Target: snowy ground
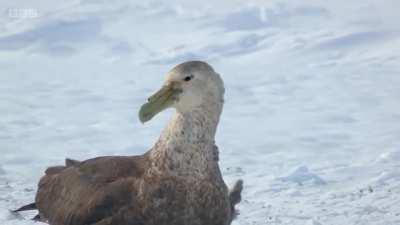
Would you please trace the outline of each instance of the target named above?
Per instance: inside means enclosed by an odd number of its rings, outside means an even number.
[[[0,225],[24,225],[36,224],[26,219],[33,214],[13,215],[8,211],[33,200],[38,180],[47,166],[62,163],[65,157],[83,159],[103,155],[122,155],[141,154],[150,148],[171,114],[169,110],[143,126],[137,119],[137,111],[148,95],[159,87],[165,73],[174,65],[185,60],[200,59],[210,62],[223,76],[227,90],[225,107],[217,138],[220,149],[220,162],[226,181],[230,184],[240,177],[245,181],[244,195],[236,225],[288,224],[295,225],[400,225],[400,22],[400,2],[396,0],[366,1],[276,1],[213,1],[200,3],[184,1],[153,1],[146,3],[139,2],[82,0],[66,1],[0,1]]]

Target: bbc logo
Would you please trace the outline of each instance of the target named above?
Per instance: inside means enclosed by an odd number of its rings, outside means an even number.
[[[8,15],[10,18],[17,19],[24,19],[35,18],[39,17],[39,13],[37,9],[31,8],[11,8],[9,9],[8,10]]]

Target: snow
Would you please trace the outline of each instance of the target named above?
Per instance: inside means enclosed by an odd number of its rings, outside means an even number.
[[[184,1],[112,2],[92,0],[84,1],[57,1],[43,0],[39,2],[4,1],[0,3],[2,9],[34,9],[38,16],[0,14],[0,144],[0,224],[9,225],[37,224],[27,220],[35,215],[29,212],[17,216],[8,210],[33,201],[38,180],[47,166],[61,164],[65,157],[83,159],[104,155],[124,155],[141,154],[150,148],[171,114],[171,110],[159,115],[148,124],[142,125],[137,118],[138,109],[148,96],[161,85],[165,73],[174,65],[185,60],[200,59],[208,61],[223,76],[226,87],[226,102],[217,137],[222,172],[229,186],[241,177],[244,181],[243,200],[239,207],[240,213],[233,225],[262,225],[266,224],[317,225],[357,224],[392,225],[400,224],[400,59],[399,0],[372,1],[318,1],[296,2],[284,0],[260,1],[222,1],[206,2]]]
[[[294,171],[288,175],[284,177],[280,177],[279,180],[286,182],[293,182],[298,184],[301,185],[306,182],[310,182],[313,184],[318,185],[322,185],[326,184],[326,180],[325,182],[322,178],[315,174],[309,171],[309,168],[305,166],[301,166],[297,168]]]
[[[0,168],[0,175],[4,175],[5,173],[4,169],[2,169],[1,165]]]

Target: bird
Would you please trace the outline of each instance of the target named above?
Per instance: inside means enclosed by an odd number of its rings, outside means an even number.
[[[208,63],[201,61],[187,61],[173,67],[167,74],[161,89],[151,96],[139,110],[139,120],[144,124],[164,110],[174,108],[175,112],[152,148],[142,155],[130,156],[104,156],[81,161],[66,158],[65,165],[49,167],[39,182],[35,202],[24,206],[14,211],[38,210],[38,214],[32,219],[54,225],[229,225],[236,216],[235,205],[241,201],[241,194],[243,187],[243,180],[238,180],[230,190],[223,179],[219,164],[219,151],[215,141],[217,128],[223,108],[225,88],[222,78]]]

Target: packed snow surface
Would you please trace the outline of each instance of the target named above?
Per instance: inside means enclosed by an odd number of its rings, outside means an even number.
[[[81,160],[102,155],[131,155],[142,154],[150,148],[173,112],[168,110],[143,126],[137,118],[138,109],[148,96],[161,85],[165,74],[172,66],[185,60],[198,59],[208,61],[224,78],[226,89],[226,102],[217,136],[220,153],[220,163],[226,182],[231,185],[241,177],[245,183],[243,200],[239,207],[240,214],[233,225],[288,224],[293,225],[400,225],[400,22],[400,2],[396,0],[367,1],[227,1],[111,1],[81,0],[65,1],[43,0],[39,1],[1,1],[0,6],[0,182],[0,225],[19,225],[38,224],[29,220],[34,213],[13,214],[9,210],[33,201],[38,181],[47,166],[61,164],[66,156]]]

